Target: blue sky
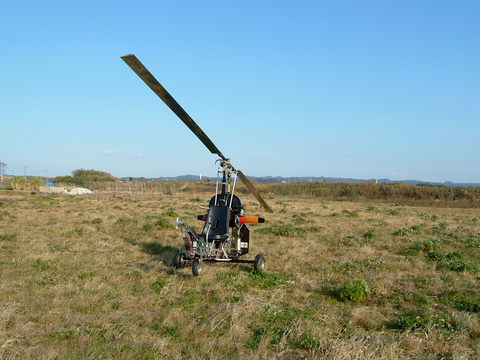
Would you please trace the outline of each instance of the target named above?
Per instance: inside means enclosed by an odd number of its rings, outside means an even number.
[[[117,176],[171,176],[185,174],[215,175],[215,158],[200,142],[121,60],[120,55],[134,53],[170,92],[236,167],[250,175],[315,176],[408,179],[436,181],[480,182],[479,134],[480,130],[480,1],[280,1],[161,1],[3,2],[0,9],[0,160],[7,163],[11,173],[23,174],[25,164],[31,174],[63,175],[80,168],[105,170]]]

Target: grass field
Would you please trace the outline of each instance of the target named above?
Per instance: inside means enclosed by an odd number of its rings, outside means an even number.
[[[183,218],[198,229],[201,224],[195,216],[204,212],[198,205],[206,205],[210,194],[184,192],[168,196],[142,197],[96,195],[89,197],[56,196],[4,191],[0,193],[0,359],[315,359],[480,359],[480,210],[473,208],[443,207],[440,201],[429,207],[377,201],[325,201],[306,197],[278,196],[267,198],[276,214],[264,214],[251,197],[243,196],[248,213],[267,216],[267,223],[251,226],[251,257],[260,252],[267,254],[267,271],[256,273],[247,265],[205,264],[201,278],[194,278],[189,268],[177,270],[169,265],[174,252],[182,240],[172,225],[176,216]]]

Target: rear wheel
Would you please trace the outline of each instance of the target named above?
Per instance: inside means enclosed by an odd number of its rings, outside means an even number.
[[[199,276],[201,274],[202,270],[202,265],[200,260],[196,259],[192,261],[192,274],[195,276]]]
[[[261,253],[259,254],[257,254],[254,260],[253,266],[256,271],[265,269],[265,258],[263,254]]]

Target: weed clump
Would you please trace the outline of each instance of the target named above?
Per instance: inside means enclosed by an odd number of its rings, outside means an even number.
[[[175,211],[170,209],[171,210],[169,210],[164,213],[166,215],[164,216],[171,217],[178,217],[178,215]]]
[[[468,272],[475,273],[477,270],[476,264],[469,260],[462,257],[461,253],[453,252],[448,254],[438,263],[437,268],[440,269],[446,269],[451,271],[460,272]]]
[[[411,233],[416,234],[418,234],[423,226],[424,225],[414,225],[408,228],[401,228],[393,231],[392,234],[394,236],[405,236]]]
[[[180,332],[179,328],[176,326],[164,326],[163,329],[162,328],[164,334],[171,337],[175,337],[179,336]]]
[[[352,246],[354,245],[357,238],[355,235],[345,235],[340,241],[341,244],[345,246]]]
[[[167,229],[171,228],[171,224],[170,224],[169,220],[163,217],[160,217],[155,223],[155,225],[161,229]]]
[[[373,240],[376,236],[376,230],[374,229],[369,229],[369,230],[363,233],[362,236],[365,240]]]
[[[470,234],[464,241],[465,245],[468,247],[473,248],[480,249],[480,234]]]
[[[306,218],[306,214],[304,213],[293,214],[292,220],[293,224],[298,225],[304,224],[308,222],[309,222]]]
[[[142,229],[143,232],[149,232],[153,230],[153,225],[149,223],[147,223],[143,225],[141,229]]]
[[[366,300],[370,294],[370,288],[367,282],[363,280],[353,280],[346,283],[339,291],[337,296],[340,301],[344,302],[349,301],[354,302],[358,302]]]
[[[436,250],[438,246],[438,240],[434,239],[430,239],[430,240],[419,241],[414,243],[413,245],[407,248],[400,250],[399,254],[406,256],[415,256],[419,254],[421,252],[427,252],[427,258],[431,256],[436,256],[434,255],[428,255],[430,253],[434,252],[435,248]]]
[[[104,220],[100,218],[96,218],[92,220],[91,223],[94,224],[101,224],[103,221]]]
[[[442,222],[436,225],[432,226],[432,232],[436,233],[440,233],[446,231],[448,227],[448,224],[446,222]]]
[[[150,284],[150,287],[154,292],[159,293],[167,284],[167,282],[163,279],[157,279],[157,280]]]
[[[424,256],[429,260],[437,262],[437,269],[442,270],[448,270],[458,272],[465,272],[476,273],[478,269],[476,263],[470,260],[464,258],[463,255],[457,252],[452,252],[446,255],[436,251],[430,251]]]
[[[435,310],[429,307],[422,307],[400,316],[396,321],[393,327],[400,330],[413,330],[434,328],[448,330],[456,330],[458,326],[453,320],[451,316],[447,313]]]

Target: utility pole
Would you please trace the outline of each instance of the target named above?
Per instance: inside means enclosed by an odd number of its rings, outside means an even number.
[[[2,162],[1,160],[0,162],[0,188],[3,187],[3,170],[7,165],[7,164]]]
[[[25,164],[24,169],[24,178],[28,177],[27,176],[27,167]]]
[[[47,181],[47,176],[48,178],[47,174],[48,176],[48,169],[45,169],[45,181]]]

